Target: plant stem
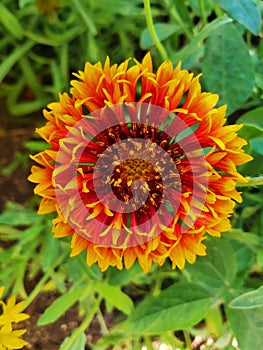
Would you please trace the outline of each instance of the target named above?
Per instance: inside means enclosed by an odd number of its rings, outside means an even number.
[[[159,52],[163,60],[167,60],[168,58],[166,51],[159,39],[156,33],[154,26],[152,17],[150,4],[150,0],[144,0],[144,3],[145,15],[148,29],[155,45]]]
[[[183,332],[185,340],[186,346],[186,350],[191,350],[192,348],[191,344],[191,340],[188,330],[183,330]]]
[[[205,320],[207,328],[211,334],[212,334],[217,337],[217,338],[221,336],[223,332],[223,323],[221,311],[219,305],[216,306],[209,309],[207,316],[206,314]]]
[[[152,345],[151,337],[149,336],[145,336],[144,341],[145,339],[145,344],[147,348],[147,350],[154,350],[153,343]]]
[[[263,176],[259,176],[257,177],[252,178],[248,177],[247,178],[248,182],[244,183],[240,183],[240,182],[237,183],[237,187],[245,187],[256,186],[263,185]]]
[[[68,253],[63,255],[46,271],[44,275],[37,284],[33,290],[26,299],[23,308],[24,311],[36,297],[41,291],[41,290],[43,286],[50,277],[55,269],[55,268],[61,264],[68,254]]]
[[[98,310],[100,304],[102,300],[102,298],[100,295],[97,300],[94,302],[93,306],[90,311],[86,317],[82,322],[73,332],[66,342],[61,346],[60,350],[65,350],[69,349],[72,344],[89,326],[94,317]]]
[[[176,21],[182,28],[187,38],[190,40],[192,39],[192,35],[190,31],[187,26],[186,26],[184,22],[177,11],[175,6],[173,6],[170,10],[171,15],[173,16]],[[166,4],[169,2],[166,0]]]
[[[204,0],[199,0],[199,6],[202,20],[204,27],[207,23],[207,21],[205,9],[205,4]]]
[[[100,309],[100,308],[99,306],[97,312],[97,316],[102,332],[104,335],[109,333],[107,326],[105,322],[104,318]]]

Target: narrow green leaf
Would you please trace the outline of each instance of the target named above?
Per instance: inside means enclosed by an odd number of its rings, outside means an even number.
[[[49,100],[46,96],[45,98],[37,99],[32,101],[26,102],[20,102],[22,103],[17,102],[16,104],[11,104],[12,99],[9,99],[8,102],[8,108],[10,112],[13,116],[21,116],[35,112],[41,110],[49,101]]]
[[[83,6],[82,2],[78,0],[73,0],[72,3],[75,8],[84,22],[87,28],[91,33],[93,36],[97,35],[97,30],[93,22],[93,20],[88,13],[87,9],[84,7]]]
[[[212,298],[210,294],[198,285],[193,283],[176,283],[164,290],[157,297],[151,296],[147,298],[135,308],[133,312],[129,316],[124,326],[124,330],[129,333],[158,333],[168,331],[180,330],[189,327],[193,326],[202,320],[207,313],[209,308],[212,304]]]
[[[254,86],[254,82],[255,78],[252,61],[245,43],[233,24],[228,23],[219,28],[210,35],[205,45],[204,59],[202,65],[203,76],[206,89],[219,94],[220,98],[220,104],[228,104],[228,114],[241,107],[251,94]]]
[[[0,4],[0,11],[1,15],[0,17],[0,21],[9,33],[15,38],[21,40],[23,37],[23,29],[21,25],[15,15],[10,11],[1,3]]]
[[[46,240],[46,248],[44,252],[43,253],[43,270],[46,271],[54,264],[57,259],[57,255],[58,257],[60,254],[60,241],[54,238],[52,234],[48,234]]]
[[[0,82],[3,80],[13,66],[34,44],[32,41],[29,41],[24,44],[15,48],[11,54],[4,60],[0,66]]]
[[[22,8],[29,4],[31,4],[35,1],[33,0],[20,0],[18,1],[19,5],[19,8]]]
[[[79,298],[83,297],[83,295],[86,295],[89,288],[88,286],[83,286],[79,287],[74,287],[65,294],[59,297],[47,308],[38,320],[37,325],[41,326],[54,322],[62,315],[72,306],[77,302]]]
[[[263,332],[263,287],[261,287],[256,290],[246,293],[232,300],[226,309],[227,313],[227,317],[231,327],[234,333],[237,338],[239,346],[242,350],[261,349],[263,348],[263,340],[262,336]]]
[[[232,19],[226,16],[225,16],[218,18],[204,27],[201,32],[196,35],[186,46],[172,57],[173,62],[176,62],[180,60],[183,61],[196,51],[198,46],[210,35],[215,31],[219,30],[219,28],[225,24],[233,21]]]
[[[25,148],[30,152],[35,153],[43,151],[50,147],[45,141],[39,140],[30,140],[25,142]]]
[[[157,35],[160,41],[162,41],[166,39],[180,29],[180,26],[176,25],[176,24],[156,23],[154,26]],[[140,44],[141,48],[145,50],[154,45],[154,43],[150,34],[148,28],[147,28],[142,31],[140,39]]]
[[[21,226],[21,225],[25,226],[34,224],[38,222],[39,222],[40,218],[38,214],[32,210],[25,208],[17,203],[9,202],[6,209],[0,216],[0,224],[7,224],[15,226]]]
[[[112,286],[106,283],[105,281],[103,282],[95,281],[92,285],[95,290],[99,293],[109,302],[115,307],[126,314],[130,314],[130,313],[133,309],[133,303],[130,297],[123,292],[121,290],[119,286]]]
[[[242,24],[255,35],[259,34],[261,27],[261,17],[260,12],[256,4],[253,0],[213,0],[218,4],[233,18],[237,21]]]
[[[68,350],[85,350],[86,340],[86,336],[84,332],[82,332],[74,341],[69,344],[69,346],[65,347],[69,338],[70,337],[65,338],[59,349]]]

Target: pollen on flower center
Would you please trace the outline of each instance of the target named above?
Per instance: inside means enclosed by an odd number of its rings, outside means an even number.
[[[133,196],[132,190],[131,186],[138,180],[143,180],[143,185],[141,184],[140,190],[146,193],[148,192],[150,195],[150,200],[153,205],[156,206],[161,202],[162,192],[162,184],[161,177],[156,168],[152,164],[147,161],[143,159],[135,158],[130,158],[125,160],[116,166],[112,175],[111,181],[113,193],[117,196],[117,198],[127,203]]]

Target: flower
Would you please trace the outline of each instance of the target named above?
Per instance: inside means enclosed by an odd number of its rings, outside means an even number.
[[[20,338],[26,331],[25,329],[19,330],[12,330],[12,327],[10,323],[9,323],[0,328],[0,350],[23,349],[22,348],[29,343]]]
[[[49,104],[43,114],[48,121],[45,126],[36,131],[51,147],[31,158],[39,164],[33,166],[29,180],[36,183],[35,193],[43,197],[39,209],[40,214],[56,212],[57,216],[53,221],[53,232],[55,237],[71,236],[72,257],[86,249],[87,265],[97,263],[103,272],[110,266],[130,268],[137,259],[143,270],[148,272],[153,262],[161,265],[170,258],[173,268],[183,268],[186,262],[194,263],[197,255],[203,256],[207,253],[203,242],[207,234],[219,237],[221,233],[230,230],[230,218],[236,202],[243,200],[235,187],[237,182],[247,182],[238,172],[236,167],[252,159],[242,148],[247,142],[236,134],[243,125],[225,125],[226,106],[216,107],[218,95],[206,92],[202,92],[199,77],[181,68],[180,63],[174,70],[171,61],[166,61],[153,73],[151,54],[147,53],[141,63],[136,60],[132,66],[129,59],[119,65],[110,65],[110,59],[106,59],[104,66],[99,62],[93,65],[87,61],[83,72],[74,75],[78,78],[71,82],[71,96],[65,93],[59,95],[59,102]]]
[[[22,309],[24,305],[24,301],[22,301],[16,304],[16,296],[11,296],[5,304],[2,300],[0,303],[2,306],[3,313],[0,317],[0,325],[7,324],[5,323],[10,323],[10,324],[14,322],[17,323],[29,318],[29,317],[26,313],[22,313],[20,312]]]
[[[27,342],[20,338],[26,331],[26,329],[16,330],[12,330],[12,324],[17,323],[29,318],[29,315],[20,312],[24,305],[24,300],[16,304],[16,298],[17,297],[13,296],[8,299],[7,303],[1,300],[0,304],[2,308],[2,312],[0,316],[0,350],[5,350],[20,349],[24,347],[24,346],[28,344]],[[2,295],[5,287],[0,287],[0,299]]]
[[[38,11],[43,15],[49,15],[55,13],[60,6],[60,0],[49,0],[45,1],[39,0],[35,0],[35,4],[36,6]]]

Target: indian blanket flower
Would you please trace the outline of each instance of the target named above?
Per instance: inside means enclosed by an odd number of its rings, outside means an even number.
[[[243,125],[226,125],[226,106],[216,107],[218,95],[207,92],[202,92],[199,77],[181,68],[180,64],[174,69],[171,61],[165,61],[154,73],[151,56],[148,52],[142,62],[127,60],[119,65],[111,65],[108,57],[103,65],[99,62],[93,65],[87,62],[83,71],[79,72],[71,83],[70,96],[66,93],[60,94],[58,102],[49,104],[43,113],[48,123],[36,131],[51,147],[31,158],[39,164],[33,166],[29,180],[37,184],[34,192],[42,197],[39,214],[55,212],[56,216],[53,222],[53,232],[55,237],[71,236],[72,257],[86,249],[86,260],[89,267],[96,262],[103,272],[110,266],[130,268],[137,259],[145,273],[149,270],[153,262],[162,265],[169,258],[173,268],[183,268],[186,262],[194,263],[197,255],[204,256],[207,252],[203,241],[207,235],[218,236],[231,228],[230,219],[236,202],[242,202],[241,194],[236,190],[236,182],[246,182],[245,178],[237,171],[236,167],[252,159],[242,148],[247,142],[236,134]]]
[[[24,300],[16,304],[16,298],[17,297],[13,296],[8,299],[7,303],[1,300],[0,303],[2,311],[0,315],[0,350],[4,350],[21,349],[29,343],[20,338],[26,331],[26,329],[17,329],[13,330],[13,323],[18,323],[25,320],[29,318],[29,315],[21,312],[24,305]],[[0,298],[2,295],[5,287],[0,287]]]

